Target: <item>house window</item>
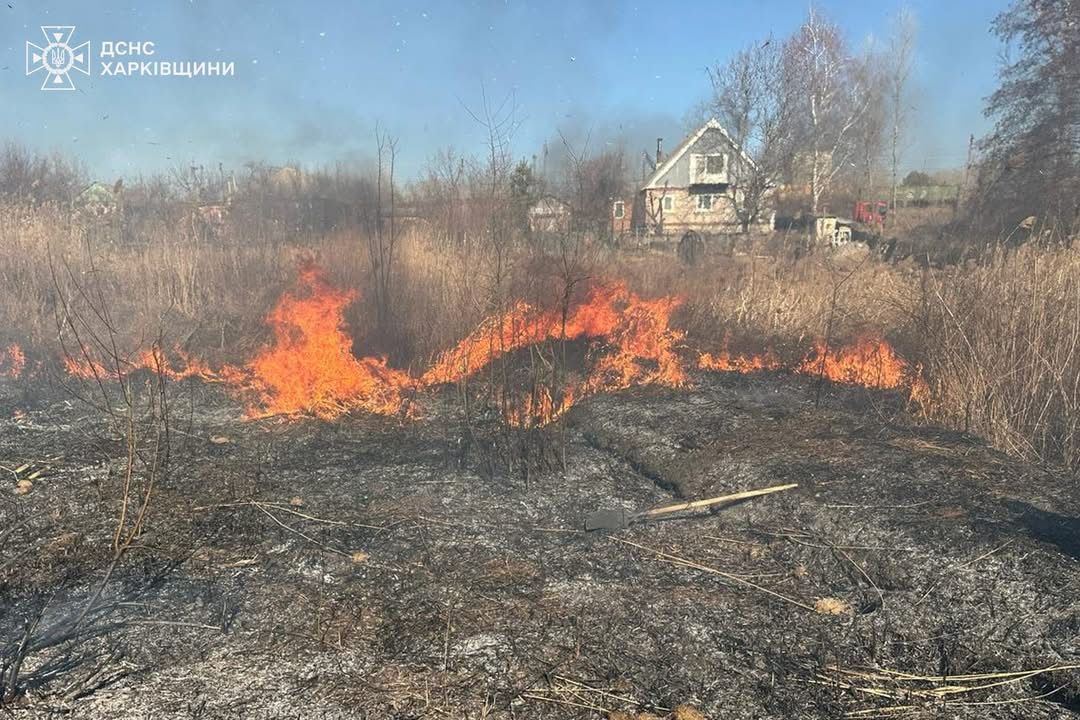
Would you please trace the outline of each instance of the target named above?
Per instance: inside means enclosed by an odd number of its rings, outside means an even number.
[[[616,201],[613,206],[613,215],[615,219],[622,219],[625,214],[625,207],[623,201]]]
[[[673,210],[674,202],[674,197],[666,195],[662,197],[662,207],[663,211],[667,212]]]
[[[697,211],[711,211],[713,206],[713,196],[708,194],[704,194],[700,195],[697,195]]]
[[[725,171],[725,156],[722,154],[713,154],[706,157],[706,171],[707,175],[722,175]]]

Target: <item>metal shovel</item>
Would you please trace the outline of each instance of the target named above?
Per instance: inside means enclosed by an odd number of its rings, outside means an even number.
[[[638,513],[628,513],[623,509],[599,510],[589,515],[585,524],[586,531],[603,530],[615,530],[627,528],[632,522],[653,519],[675,512],[694,509],[766,495],[797,487],[797,483],[792,483],[709,498],[685,502],[653,509]]]

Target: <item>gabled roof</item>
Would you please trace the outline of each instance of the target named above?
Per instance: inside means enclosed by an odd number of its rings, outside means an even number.
[[[103,183],[96,181],[86,186],[76,197],[80,202],[91,203],[109,204],[115,202],[115,195],[112,189]]]
[[[718,130],[729,145],[739,153],[744,162],[753,167],[755,163],[741,146],[737,144],[726,130],[716,119],[712,118],[703,125],[696,131],[683,140],[668,157],[656,169],[642,187],[647,189],[663,187],[657,183],[670,171],[684,154],[692,147],[710,130]]]
[[[539,198],[528,208],[528,212],[532,214],[537,214],[555,212],[561,213],[569,211],[570,204],[551,194],[547,194]]]

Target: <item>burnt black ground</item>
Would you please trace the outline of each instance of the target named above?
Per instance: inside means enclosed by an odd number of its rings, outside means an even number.
[[[90,626],[101,633],[28,658],[23,675],[41,683],[1,711],[13,716],[250,718],[589,718],[619,712],[663,715],[685,703],[713,718],[864,718],[880,707],[891,717],[1042,718],[1080,717],[1080,673],[1074,669],[961,683],[906,682],[849,673],[895,671],[927,676],[1028,671],[1080,663],[1080,500],[1075,479],[1010,460],[973,438],[910,422],[891,396],[832,386],[815,408],[813,381],[789,375],[698,375],[689,389],[641,388],[585,400],[565,420],[567,472],[558,469],[558,430],[535,434],[548,449],[528,477],[506,470],[497,439],[482,428],[465,444],[451,393],[423,398],[422,418],[406,421],[353,414],[334,421],[247,421],[215,388],[183,383],[173,388],[174,468],[157,493],[146,535],[115,571]],[[25,477],[42,468],[29,495],[14,495],[15,475],[6,471],[0,509],[0,558],[0,640],[9,654],[46,600],[39,635],[78,614],[107,567],[122,448],[109,441],[97,412],[8,382],[0,390],[0,465]],[[639,510],[680,497],[704,496],[794,481],[800,488],[695,517],[640,525],[607,536],[582,533],[583,517],[600,506]],[[953,695],[948,705],[913,693],[949,686],[993,685]],[[661,557],[661,552],[727,573],[785,597]],[[814,610],[822,598],[838,601],[839,615]]]

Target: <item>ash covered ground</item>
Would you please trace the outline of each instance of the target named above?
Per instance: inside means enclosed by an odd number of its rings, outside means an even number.
[[[187,381],[173,385],[171,468],[156,489],[145,533],[101,585],[110,564],[124,447],[109,437],[100,413],[50,392],[9,384],[0,387],[0,463],[7,470],[0,508],[0,637],[6,663],[28,642],[19,682],[26,690],[2,709],[13,717],[158,718],[801,718],[882,717],[1051,718],[1080,716],[1080,500],[1075,479],[1010,460],[968,436],[918,425],[906,418],[895,396],[829,385],[816,405],[814,380],[780,373],[695,375],[690,389],[641,388],[589,398],[569,411],[564,427],[531,432],[530,474],[505,469],[497,431],[463,434],[452,390],[432,398],[415,421],[351,414],[335,420],[243,420],[239,408],[215,388]],[[799,488],[725,508],[602,534],[582,531],[585,515],[598,508],[641,510],[683,498],[702,497],[788,482]],[[73,637],[48,647],[38,641],[82,614],[98,587],[104,588]],[[17,479],[33,476],[29,493],[15,494]]]

